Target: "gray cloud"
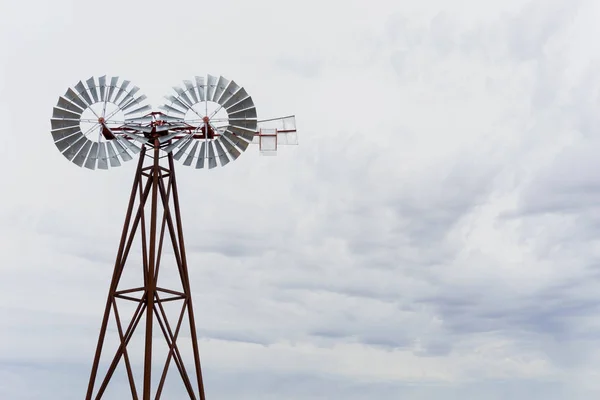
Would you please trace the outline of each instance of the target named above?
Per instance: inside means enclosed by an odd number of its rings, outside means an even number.
[[[296,112],[301,135],[299,148],[282,148],[278,158],[259,158],[254,148],[229,167],[206,173],[178,168],[186,241],[209,398],[363,399],[590,398],[599,393],[593,373],[598,367],[596,313],[598,197],[595,173],[597,79],[589,39],[595,33],[594,4],[581,2],[467,2],[443,8],[433,1],[339,7],[327,4],[276,5],[266,1],[245,5],[227,1],[211,5],[211,15],[230,15],[228,21],[209,17],[200,24],[181,24],[177,17],[163,19],[161,28],[124,44],[122,29],[90,29],[87,6],[64,1],[35,14],[16,8],[1,29],[4,51],[0,113],[7,131],[0,153],[6,175],[0,215],[0,240],[3,244],[0,280],[0,331],[5,339],[0,358],[0,398],[35,399],[45,392],[62,399],[82,397],[118,241],[134,164],[104,175],[76,168],[60,157],[47,137],[49,110],[66,87],[93,74],[115,73],[135,81],[158,104],[167,88],[193,74],[222,73],[246,85],[265,117]],[[142,8],[119,3],[120,15],[155,21],[155,1]],[[171,7],[202,19],[206,4],[175,1]],[[139,249],[134,249],[128,283],[139,273]],[[127,387],[122,373],[111,389],[115,396]],[[178,284],[165,260],[164,285]],[[77,49],[79,55],[66,57],[65,42]],[[169,396],[180,396],[180,388],[171,386]],[[101,48],[107,56],[92,56]]]

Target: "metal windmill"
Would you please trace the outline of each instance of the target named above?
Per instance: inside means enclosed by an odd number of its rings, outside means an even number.
[[[294,116],[258,121],[255,105],[245,89],[232,80],[208,75],[183,82],[183,87],[174,87],[174,95],[165,96],[168,102],[155,111],[146,103],[146,96],[139,94],[139,88],[131,85],[130,81],[104,76],[81,81],[60,96],[51,120],[53,140],[63,155],[75,164],[91,169],[107,169],[116,167],[138,155],[138,161],[90,376],[86,400],[101,399],[118,365],[123,361],[133,399],[160,399],[170,365],[175,364],[190,399],[205,399],[185,246],[184,241],[174,160],[181,160],[183,165],[209,169],[226,165],[237,158],[252,144],[258,144],[262,155],[276,154],[278,145],[297,144]],[[121,287],[122,277],[137,233],[141,240],[141,267],[144,281],[132,287]],[[129,350],[132,336],[145,316],[144,338],[143,383],[139,393]],[[181,285],[179,291],[166,287],[158,280],[165,241],[172,246]],[[99,367],[110,320],[116,324],[119,345],[98,387]],[[153,334],[157,324],[169,349],[158,382],[152,382],[153,352]],[[187,315],[193,358],[193,373],[188,373],[177,339]],[[136,307],[128,323],[120,311],[122,302],[130,302]],[[180,303],[174,325],[164,306],[166,302]]]

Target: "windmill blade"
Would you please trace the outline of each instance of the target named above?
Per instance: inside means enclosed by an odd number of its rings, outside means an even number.
[[[231,132],[228,129],[223,135],[232,143],[243,151],[244,151],[248,148],[249,142],[240,137],[235,135]]]
[[[70,161],[75,157],[77,153],[85,143],[88,140],[82,135],[81,135],[72,142],[68,148],[64,150],[62,154]],[[64,140],[68,140],[70,139],[66,139]]]
[[[65,141],[69,141],[68,144],[71,144],[63,151],[63,155],[70,161],[76,156],[79,151],[83,146],[86,143],[87,139],[85,136],[81,135],[82,136],[75,137],[72,142],[70,142],[71,138],[67,139],[65,139]]]
[[[184,120],[180,117],[175,117],[164,114],[158,118],[156,119],[162,120],[168,122],[181,122]]]
[[[200,101],[205,101],[206,99],[206,91],[204,77],[195,76],[196,89],[198,94],[198,97]]]
[[[253,120],[257,123],[257,117],[256,108],[254,107],[250,107],[252,108],[242,109],[238,111],[230,112],[228,112],[228,116],[230,120],[240,119],[244,119]]]
[[[218,81],[216,85],[215,90],[213,94],[213,101],[218,103],[219,104],[218,100],[224,92],[227,87],[229,83],[229,80],[225,79],[223,76],[219,76]]]
[[[55,132],[57,134],[67,134],[69,135],[76,132],[80,132],[80,127],[78,126],[70,126],[72,127],[64,128],[60,128],[56,130],[52,130],[51,132],[54,136]]]
[[[136,146],[128,140],[120,136],[116,136],[116,140],[123,145],[134,154],[138,154],[141,150],[140,148]]]
[[[173,157],[175,160],[179,160],[191,144],[193,140],[191,136],[182,144],[182,145],[173,156]]]
[[[143,106],[134,110],[128,112],[124,114],[126,117],[130,115],[135,114],[144,113],[149,111],[153,108],[149,105],[144,105],[146,106]]]
[[[106,92],[106,75],[99,77],[98,81],[99,81],[100,101],[105,101],[106,97],[105,98]]]
[[[91,148],[84,165],[87,169],[95,170],[98,157],[98,150],[99,152],[98,142],[93,142]]]
[[[227,107],[226,108],[227,113],[229,114],[233,113],[237,111],[248,109],[254,107],[253,99],[249,96]]]
[[[61,131],[51,132],[53,139],[55,143],[68,138],[75,135],[82,135],[78,128],[73,128],[76,130],[74,131]]]
[[[257,132],[257,120],[255,119],[237,118],[229,118],[228,122],[230,126],[236,126],[244,129],[248,131]]]
[[[233,127],[235,127],[242,128],[249,131],[256,132],[257,125],[257,121],[255,120],[241,120],[237,119],[235,120],[230,120],[229,124]]]
[[[83,136],[83,132],[82,134],[81,131],[78,126],[73,126],[69,128],[52,131],[50,133],[54,142],[65,139],[77,133]]]
[[[52,130],[57,130],[66,128],[79,127],[79,121],[75,120],[52,119],[51,119],[51,126]]]
[[[86,107],[94,103],[87,92],[87,90],[82,81],[79,81],[77,85],[75,85],[75,88],[80,97],[86,102]]]
[[[236,126],[238,125],[231,125],[226,129],[229,131],[245,139],[249,142],[252,142],[256,133],[255,131],[246,129],[247,128]]]
[[[69,136],[75,133],[81,133],[80,128],[79,126],[73,126],[75,127],[71,127],[53,131],[51,131],[51,133],[56,142],[57,141]]]
[[[90,94],[92,95],[94,102],[95,103],[99,102],[99,100],[96,86],[93,76],[86,81]]]
[[[178,95],[177,99],[187,106],[187,108],[192,108],[193,104],[195,104],[186,94],[184,90],[174,85],[173,89]]]
[[[183,81],[185,88],[186,86],[186,92],[190,94],[193,100],[193,104],[195,104],[199,102],[201,100],[199,100],[195,89],[192,81],[186,80]]]
[[[233,127],[236,127],[255,133],[258,131],[257,126],[257,121],[258,120],[254,119],[235,118],[229,120],[229,125]]]
[[[169,153],[171,152],[175,149],[177,148],[185,142],[188,138],[189,137],[186,137],[176,140],[169,145],[163,148],[163,151],[167,152],[165,153]]]
[[[139,104],[147,98],[145,95],[142,95],[132,101],[129,102],[124,106],[120,109],[124,112],[134,106]]]
[[[135,96],[140,89],[138,88],[140,87],[135,86],[130,90],[129,94],[131,97],[135,97]]]
[[[176,106],[181,108],[180,112],[184,115],[191,107],[186,104],[178,98],[175,97],[171,95],[169,95],[164,97],[171,101],[170,107]]]
[[[221,105],[226,101],[240,89],[241,87],[238,85],[232,80],[227,87],[216,101],[217,103]]]
[[[158,140],[160,144],[166,143],[170,140],[176,137],[176,136],[180,136],[185,133],[179,132],[172,132],[164,136],[159,137]]]
[[[183,164],[185,166],[190,166],[194,158],[198,145],[198,141],[194,141],[194,144],[191,151],[190,151]]]
[[[145,116],[135,117],[126,117],[125,120],[126,122],[131,123],[146,124],[150,123],[154,120],[152,116],[150,115],[143,115]]]
[[[55,142],[56,147],[58,148],[61,153],[64,153],[65,151],[71,144],[68,140],[65,140],[61,141]],[[76,137],[80,138],[82,137],[78,136]]]
[[[80,138],[84,138],[85,137],[81,131],[78,131],[74,133],[74,134],[64,138],[59,141],[56,142],[57,146],[60,143],[65,143],[65,142],[71,145],[75,144]]]
[[[186,144],[187,142],[193,140],[192,135],[188,135],[183,138],[177,140],[172,143],[168,146],[163,149],[166,153],[169,153],[178,148]]]
[[[145,133],[152,133],[152,130],[155,128],[151,126],[138,126],[137,130],[142,132]]]
[[[169,131],[169,129],[173,129],[175,127],[168,125],[159,125],[154,127],[156,133],[164,133]]]
[[[131,82],[127,80],[124,80],[118,90],[116,94],[114,99],[111,101],[116,104],[118,103],[116,102],[120,100],[118,99],[125,93],[127,88]]]
[[[76,104],[83,110],[87,109],[87,104],[83,102],[77,93],[70,88],[65,92],[64,97],[70,101]]]
[[[162,144],[167,142],[175,137],[180,134],[179,132],[175,132],[164,136],[159,137],[159,143],[161,143]],[[158,130],[158,127],[157,128]]]
[[[124,110],[128,109],[136,105],[136,99],[128,94],[127,94],[125,98],[119,103],[123,105],[118,106],[120,111],[124,113]]]
[[[117,105],[118,108],[122,109],[132,101],[134,100],[135,96],[135,95],[139,90],[138,86],[137,88],[135,85]]]
[[[111,102],[113,102],[112,96],[117,86],[118,78],[119,77],[112,77],[111,80],[109,88],[107,100]]]
[[[98,151],[97,163],[97,168],[105,170],[109,169],[107,158],[107,156],[106,147],[107,143],[98,143],[99,148]]]
[[[214,144],[217,150],[217,154],[219,158],[222,167],[229,163],[229,159],[219,139],[213,141]]]
[[[126,151],[127,147],[120,141],[118,137],[114,141],[113,139],[112,143],[117,145],[115,145],[118,155],[126,162],[132,160],[132,156]]]
[[[163,125],[159,125],[155,127],[157,133],[163,133],[179,128],[185,128],[190,127],[186,124],[179,123],[175,123],[173,124]],[[185,134],[184,132],[178,131],[176,132],[172,132],[173,136],[178,135]],[[163,142],[168,140],[169,139],[164,139]],[[163,138],[162,136],[161,139]]]
[[[225,134],[228,132],[226,132],[218,139],[221,140],[223,145],[228,153],[230,154],[234,161],[235,160],[241,155],[241,154],[239,150],[235,148],[233,143],[229,140]]]
[[[200,169],[204,168],[204,163],[206,151],[205,141],[202,141],[201,145],[198,159],[195,167],[196,169]]]
[[[216,83],[218,78],[210,75],[207,76],[206,93],[206,100],[211,101],[213,101],[213,97],[215,90]]]
[[[78,121],[76,122],[79,123],[80,115],[82,114],[74,112],[73,112],[56,107],[54,107],[53,110],[53,118],[59,119],[66,119]]]
[[[244,88],[242,87],[233,95],[226,101],[222,104],[224,108],[228,109],[231,106],[236,104],[237,103],[250,97]]]
[[[121,126],[122,129],[128,129],[133,130],[137,132],[151,133],[153,128],[154,127],[148,126],[142,126],[138,124],[130,124],[128,123]]]
[[[217,167],[217,162],[215,157],[215,153],[212,144],[212,142],[207,142],[209,156],[208,159],[209,169],[213,169],[213,168]]]
[[[87,155],[92,145],[92,142],[86,138],[84,143],[80,150],[77,154],[73,159],[72,162],[81,167],[82,167],[84,163],[86,160]]]
[[[79,115],[79,117],[84,110],[78,105],[72,101],[62,96],[60,96],[57,105],[59,107],[73,112]]]
[[[116,152],[112,142],[108,142],[107,141],[106,146],[108,153],[108,157],[110,164],[111,167],[117,167],[121,166],[121,164],[117,156],[117,152]]]
[[[62,153],[81,139],[85,137],[83,135],[81,132],[76,132],[76,133],[55,142],[56,147],[58,148],[61,153]],[[74,153],[73,156],[75,155]]]
[[[158,108],[162,110],[168,115],[171,114],[175,114],[180,116],[183,117],[185,116],[185,112],[182,111],[169,105],[163,105]]]
[[[146,145],[144,144],[149,144],[149,143],[148,139],[141,137],[135,134],[127,134],[127,137],[137,142]],[[131,144],[128,140],[127,142],[128,142]]]

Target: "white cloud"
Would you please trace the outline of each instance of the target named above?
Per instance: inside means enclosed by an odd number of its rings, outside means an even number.
[[[584,399],[600,393],[595,372],[599,364],[596,287],[598,258],[595,159],[599,81],[596,77],[598,53],[589,40],[596,35],[597,4],[590,1],[516,1],[491,2],[430,0],[419,2],[310,2],[296,3],[185,2],[105,2],[98,8],[82,2],[3,6],[0,112],[4,133],[0,154],[5,181],[0,210],[0,305],[0,398],[33,399],[52,391],[61,399],[80,398],[84,391],[135,163],[107,173],[80,170],[60,157],[48,135],[51,107],[68,86],[91,75],[114,74],[133,80],[157,105],[173,85],[196,74],[212,73],[234,78],[252,94],[261,118],[296,113],[301,146],[282,149],[275,160],[250,152],[228,167],[209,173],[181,168],[177,170],[206,384],[210,398],[361,398],[395,399],[510,398]],[[127,381],[121,379],[112,390],[124,390]]]

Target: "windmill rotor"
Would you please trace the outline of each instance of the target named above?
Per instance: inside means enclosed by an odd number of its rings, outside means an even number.
[[[261,155],[275,155],[279,145],[297,144],[297,140],[294,115],[258,121],[255,103],[245,89],[232,80],[219,76],[195,76],[193,80],[184,80],[182,85],[173,87],[174,93],[165,97],[167,101],[155,112],[146,102],[146,98],[130,81],[112,77],[103,76],[80,81],[61,96],[53,110],[51,122],[51,132],[55,145],[66,158],[81,167],[104,170],[120,166],[122,162],[129,161],[141,151],[141,146],[154,144],[154,139],[158,139],[161,149],[186,166],[211,169],[226,165],[240,156],[252,144],[258,144]]]
[[[175,94],[164,97],[169,101],[159,108],[163,113],[166,121],[178,121],[185,124],[189,127],[189,134],[181,136],[172,133],[169,139],[174,139],[170,145],[163,148],[167,152],[173,152],[174,159],[182,161],[184,165],[210,169],[220,166],[225,166],[231,161],[236,160],[254,139],[258,123],[255,105],[250,95],[234,81],[218,76],[207,75],[206,77],[195,76],[193,80],[184,80],[182,87],[177,86],[173,88]]]
[[[135,142],[144,144],[142,126],[152,121],[146,114],[152,109],[146,102],[146,96],[139,94],[139,88],[131,85],[130,81],[125,80],[119,81],[119,77],[102,76],[98,78],[92,77],[84,82],[80,80],[73,88],[68,88],[64,95],[59,97],[51,119],[51,132],[55,145],[66,158],[79,166],[91,169],[108,169],[120,166],[122,162],[131,160],[141,149]],[[130,129],[122,130],[123,125],[128,125]]]

